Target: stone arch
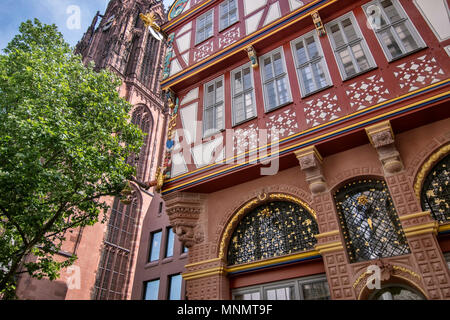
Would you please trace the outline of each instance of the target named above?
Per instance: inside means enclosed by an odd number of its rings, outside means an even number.
[[[428,143],[425,149],[419,153],[407,163],[406,168],[409,177],[411,177],[411,184],[418,201],[420,202],[420,192],[424,180],[429,171],[433,168],[434,165],[446,155],[441,150],[450,144],[450,131],[435,138],[431,139],[430,143]]]
[[[396,264],[389,264],[387,265],[381,266],[381,286],[386,285],[394,285],[396,284],[405,285],[420,293],[427,299],[429,299],[429,297],[424,289],[422,284],[420,275],[413,271],[408,267]],[[357,299],[358,300],[366,300],[369,298],[373,291],[368,288],[367,282],[368,278],[374,273],[366,271],[363,271],[356,280],[353,285]]]
[[[154,123],[154,118],[152,113],[149,107],[145,104],[140,103],[135,105],[132,109],[131,114],[131,122],[139,126],[143,132],[147,134],[144,138],[144,143],[142,146],[139,156],[139,160],[137,161],[134,159],[132,164],[136,165],[137,175],[137,179],[143,181],[148,176],[149,156],[151,146],[151,142],[154,135],[153,131]]]
[[[226,261],[226,254],[228,249],[228,245],[233,232],[243,217],[253,209],[269,201],[280,200],[290,201],[298,204],[302,206],[317,220],[316,212],[311,205],[312,201],[311,196],[303,190],[294,186],[288,185],[276,185],[272,186],[261,188],[248,193],[246,196],[241,198],[232,205],[226,212],[222,220],[216,230],[216,237],[214,243],[217,243],[216,254],[221,260]]]

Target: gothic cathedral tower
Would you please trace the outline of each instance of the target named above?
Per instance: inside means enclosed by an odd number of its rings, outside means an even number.
[[[97,70],[107,69],[113,72],[122,79],[122,86],[118,89],[121,96],[133,105],[131,113],[131,121],[142,129],[146,135],[140,155],[130,160],[137,168],[136,178],[141,181],[149,181],[154,179],[156,170],[161,162],[166,124],[166,114],[165,105],[159,84],[165,48],[163,43],[154,39],[139,17],[140,13],[156,12],[163,23],[165,15],[162,0],[111,0],[104,14],[97,13],[87,31],[75,49],[75,53],[80,54],[85,64],[93,62]],[[153,190],[146,191],[133,184],[133,201],[125,206],[118,198],[107,199],[111,209],[106,214],[104,224],[98,223],[93,226],[71,232],[64,245],[64,251],[60,253],[62,260],[75,253],[78,258],[73,267],[63,271],[59,280],[53,282],[22,277],[19,281],[17,295],[22,299],[102,299],[130,299],[135,275],[138,245],[141,238],[142,224],[154,198]]]

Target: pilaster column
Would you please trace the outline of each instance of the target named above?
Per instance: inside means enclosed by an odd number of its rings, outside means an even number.
[[[200,217],[203,213],[205,208],[205,195],[194,193],[187,193],[179,192],[163,196],[166,206],[166,212],[169,218],[170,223],[179,239],[185,246],[189,248],[196,244],[203,242],[204,238],[204,232],[198,222]]]
[[[432,217],[430,212],[422,212],[419,201],[415,195],[410,177],[406,173],[398,151],[395,146],[395,141],[393,132],[390,123],[386,121],[367,128],[366,132],[372,145],[377,151],[384,170],[387,183],[404,231],[409,244],[413,259],[418,267],[417,273],[421,274],[421,280],[425,291],[430,299],[450,299],[450,276],[449,271],[438,242],[436,236],[438,224]]]
[[[301,169],[306,175],[306,181],[308,182],[310,190],[313,195],[319,194],[327,190],[327,186],[322,171],[322,164],[323,158],[314,146],[312,146],[300,150],[295,152],[295,154],[299,162]]]

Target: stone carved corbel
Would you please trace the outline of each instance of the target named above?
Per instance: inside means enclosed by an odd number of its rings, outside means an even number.
[[[319,194],[327,190],[327,185],[324,177],[322,171],[322,163],[323,159],[315,147],[311,146],[295,152],[295,154],[298,160],[302,171],[304,172],[312,194]]]
[[[203,195],[194,193],[184,193],[180,192],[178,193],[171,194],[163,196],[166,206],[166,212],[169,218],[170,223],[179,239],[185,246],[189,248],[196,244],[203,242],[204,238],[204,234],[202,228],[199,224],[199,220],[204,211],[204,204],[205,198]]]
[[[377,151],[381,162],[386,174],[390,175],[395,174],[403,170],[403,164],[398,151],[394,143],[394,134],[391,126],[389,121],[386,121],[367,128],[366,127],[366,132],[369,139],[372,145]]]

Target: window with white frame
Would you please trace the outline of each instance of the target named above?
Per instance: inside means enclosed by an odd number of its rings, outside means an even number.
[[[354,16],[352,12],[351,12],[331,22],[326,25],[327,32],[329,36],[342,77],[345,80],[359,74],[369,70],[375,67],[375,63],[364,39]]]
[[[304,277],[296,279],[271,283],[234,290],[232,294],[234,300],[329,300],[330,298],[329,286],[325,275],[320,275],[318,276]]]
[[[212,36],[213,36],[213,22],[214,14],[213,10],[211,10],[198,18],[197,17],[196,24],[196,44],[202,42]]]
[[[270,111],[286,104],[292,102],[291,97],[289,83],[282,48],[279,48],[265,55],[260,58],[260,64],[262,67],[262,72],[263,86],[265,105],[265,110]]]
[[[203,120],[203,132],[204,136],[210,135],[224,129],[224,118],[223,114],[224,102],[224,81],[222,76],[206,84],[204,89],[205,91],[204,105]]]
[[[320,43],[318,39],[316,31],[315,30],[295,40],[291,43],[296,63],[298,77],[299,79],[302,96],[305,96],[318,91],[331,85],[331,81],[328,72],[326,63]]]
[[[249,63],[231,72],[231,77],[233,120],[233,125],[241,123],[256,116],[256,106],[254,94],[254,89],[252,77],[252,69]]]
[[[403,56],[425,46],[423,41],[409,19],[397,0],[375,0],[362,6],[375,33],[389,61]]]
[[[222,30],[233,24],[238,21],[238,16],[237,1],[235,0],[224,0],[220,5],[220,30]]]

